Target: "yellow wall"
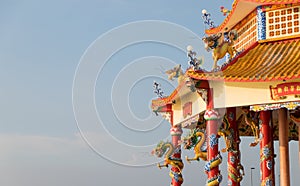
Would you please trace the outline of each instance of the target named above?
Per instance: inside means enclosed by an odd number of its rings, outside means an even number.
[[[173,117],[174,123],[175,125],[187,119],[192,116],[194,116],[197,114],[198,114],[206,109],[206,103],[202,100],[197,92],[191,92],[189,93],[178,97],[180,98],[176,99],[176,103],[173,106]],[[192,115],[185,118],[183,118],[183,107],[187,102],[192,102]]]
[[[271,99],[270,89],[270,85],[275,86],[282,83],[293,82],[293,81],[285,81],[287,82],[279,81],[274,82],[253,82],[255,83],[249,82],[238,83],[232,82],[210,82],[210,86],[214,89],[214,100],[215,108],[233,107],[236,106],[251,105],[258,104],[273,103],[293,101],[300,101],[300,99],[293,96],[289,96],[285,99],[277,101]],[[300,82],[299,78],[298,81],[294,79],[294,82]]]

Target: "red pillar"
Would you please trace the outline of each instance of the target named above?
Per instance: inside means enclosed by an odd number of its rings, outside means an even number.
[[[218,146],[218,140],[217,133],[219,128],[220,118],[218,111],[213,109],[213,102],[212,89],[208,89],[208,98],[207,109],[205,113],[204,117],[207,121],[206,123],[207,141],[208,145],[207,146],[207,152],[208,156],[207,158],[207,162],[205,166],[205,169],[208,175],[207,185],[210,186],[210,185],[214,185],[218,186],[222,179],[222,177],[219,170],[219,166],[218,166],[221,162],[221,157],[219,153]]]
[[[288,126],[287,113],[287,109],[283,108],[281,109],[279,109],[278,121],[279,127],[279,139],[280,167],[280,185],[285,186],[290,186],[290,182],[289,157],[289,153],[288,134]]]
[[[272,129],[270,130],[271,136],[270,134],[271,140],[270,138],[271,142],[271,154],[273,165],[271,171],[272,176],[273,180],[273,185],[271,186],[275,186],[275,180],[276,182],[275,173],[275,160],[274,145],[274,137],[273,139],[274,128],[272,116],[273,111],[270,111],[270,116],[271,114],[270,118],[271,122],[270,128]]]
[[[182,131],[181,127],[180,127],[173,126],[170,131],[170,133],[172,137],[172,141],[173,145],[175,148],[175,150],[172,158],[177,158],[175,159],[181,160],[181,146],[179,143],[179,142],[181,139]],[[177,167],[173,167],[172,166],[170,175],[174,175],[172,177],[172,185],[175,186],[181,186],[181,185],[183,182],[182,173],[181,175],[182,170],[179,170]]]
[[[174,159],[178,159],[176,160],[182,161],[181,156],[181,146],[180,144],[181,136],[183,132],[181,128],[181,126],[174,126],[174,124],[173,119],[174,121],[173,114],[172,106],[170,103],[160,110],[162,111],[170,113],[170,118],[169,123],[170,121],[171,125],[170,133],[172,137],[172,142],[174,149],[174,151],[172,157]],[[169,174],[172,178],[171,184],[174,186],[181,186],[181,185],[183,182],[182,170],[181,170],[177,167],[172,166],[171,169],[170,174]]]
[[[232,108],[227,108],[227,118],[231,128],[231,134],[233,139],[233,143],[237,143],[233,145],[233,147],[228,153],[227,167],[228,171],[228,186],[237,186],[241,185],[239,184],[240,176],[241,178],[240,172],[238,169],[238,164],[240,163],[239,152],[238,146],[239,144],[238,127],[236,121],[236,108],[234,107],[230,107]]]
[[[273,184],[272,169],[273,165],[272,152],[271,132],[270,121],[270,111],[261,111],[260,113],[261,127],[261,133],[263,137],[260,143],[260,157],[261,177],[261,186],[270,186]]]

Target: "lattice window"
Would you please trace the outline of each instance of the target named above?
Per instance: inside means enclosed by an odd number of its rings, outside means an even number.
[[[257,19],[255,15],[251,20],[250,20],[243,26],[239,29],[237,30],[238,32],[238,39],[239,40],[235,41],[235,48],[239,51],[241,51],[247,49],[253,43],[257,41]]]
[[[300,34],[300,24],[299,26],[300,18],[299,20],[300,14],[300,6],[296,7],[293,7],[282,9],[270,11],[266,13],[266,19],[267,29],[266,27],[267,35],[267,39],[269,38],[273,38],[285,36],[292,35]]]

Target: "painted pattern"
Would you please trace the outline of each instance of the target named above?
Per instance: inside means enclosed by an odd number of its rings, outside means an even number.
[[[265,40],[266,38],[266,15],[261,6],[260,5],[257,9],[257,21],[258,29],[257,27],[258,31],[258,40]]]

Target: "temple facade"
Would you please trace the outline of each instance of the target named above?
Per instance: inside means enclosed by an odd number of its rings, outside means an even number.
[[[300,106],[300,24],[300,0],[234,0],[231,11],[220,25],[206,30],[205,45],[213,52],[213,59],[215,63],[211,71],[198,68],[190,67],[178,77],[178,86],[169,96],[156,99],[152,101],[152,110],[156,113],[161,115],[170,122],[170,130],[172,137],[173,150],[165,159],[165,164],[172,166],[170,174],[174,186],[182,185],[184,178],[182,172],[184,161],[181,157],[181,149],[194,149],[195,157],[186,157],[186,161],[200,160],[206,162],[204,169],[207,174],[207,185],[219,185],[223,178],[219,170],[219,165],[222,161],[222,153],[228,153],[227,165],[228,173],[228,185],[240,185],[244,174],[243,167],[240,161],[241,153],[238,147],[242,136],[253,136],[253,141],[249,146],[259,146],[260,154],[261,186],[275,185],[274,166],[274,140],[279,140],[279,155],[280,161],[275,165],[280,166],[280,185],[290,186],[289,140],[299,140]],[[222,52],[227,54],[227,61],[221,65],[218,64]],[[190,135],[182,137],[182,128],[191,129]],[[226,144],[226,149],[219,149],[218,140],[224,140]]]

